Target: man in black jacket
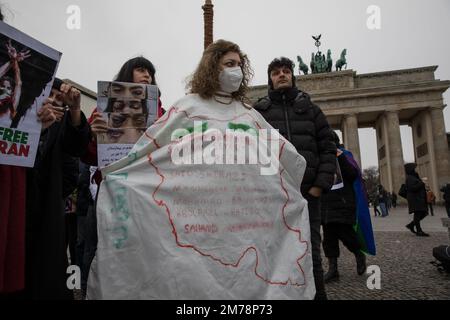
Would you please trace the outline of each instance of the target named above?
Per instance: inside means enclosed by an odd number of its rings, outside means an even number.
[[[302,194],[308,202],[309,216],[310,222],[314,278],[316,287],[316,299],[327,299],[323,279],[323,274],[320,251],[321,240],[320,231],[321,218],[320,213],[320,195],[331,188],[336,167],[336,147],[331,130],[325,116],[317,105],[312,103],[308,95],[297,88],[293,74],[294,66],[293,62],[285,57],[271,61],[268,70],[268,79],[269,85],[268,96],[261,98],[253,107],[260,112],[267,121],[295,146],[298,152],[305,158],[307,165],[303,179],[301,189]]]
[[[358,176],[358,169],[350,164],[343,152],[344,146],[340,144],[339,138],[335,132],[335,141],[338,148],[337,155],[339,166],[343,181],[343,187],[335,190],[332,190],[322,196],[321,203],[321,208],[324,240],[323,241],[323,247],[325,255],[328,259],[329,265],[329,270],[324,277],[324,282],[327,283],[339,279],[338,266],[337,261],[340,254],[339,245],[339,239],[343,242],[344,246],[356,256],[357,272],[360,276],[366,271],[366,259],[364,253],[360,252],[361,247],[353,226],[356,222],[356,197],[353,185]]]

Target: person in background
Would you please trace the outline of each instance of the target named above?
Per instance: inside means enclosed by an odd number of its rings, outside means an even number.
[[[380,184],[379,186],[378,184],[377,200],[379,208],[380,206],[381,213],[381,217],[385,217],[388,216],[387,199],[387,193],[383,186]]]
[[[418,174],[415,170],[418,164],[413,163],[409,163],[404,165],[406,176],[407,200],[409,213],[414,215],[413,221],[406,226],[410,231],[421,237],[427,237],[430,235],[422,231],[420,223],[428,214],[428,206],[427,202],[425,184],[420,178]]]
[[[435,203],[435,199],[436,199],[435,195],[431,189],[428,183],[428,179],[429,178],[425,177],[422,179],[425,184],[426,193],[428,208],[429,206],[429,211],[431,216],[434,216],[433,206]]]
[[[395,208],[396,208],[397,204],[397,195],[394,191],[392,194],[392,207]]]
[[[321,209],[323,232],[323,248],[329,264],[329,270],[324,276],[324,282],[328,283],[339,279],[338,264],[337,262],[340,254],[339,245],[339,239],[343,243],[346,248],[355,255],[358,275],[362,275],[366,269],[366,258],[358,241],[357,235],[353,227],[356,223],[356,197],[353,185],[358,176],[358,170],[350,164],[342,150],[344,150],[344,146],[340,144],[339,137],[333,131],[337,148],[337,157],[344,184],[342,188],[330,191],[324,194],[321,199]]]
[[[68,260],[66,246],[66,233],[64,211],[65,200],[75,188],[78,175],[78,164],[72,159],[80,156],[85,152],[89,139],[89,128],[86,118],[81,110],[81,94],[78,90],[56,78],[50,96],[44,103],[44,108],[51,109],[56,116],[56,122],[47,129],[42,132],[34,168],[27,173],[27,186],[26,213],[27,223],[26,240],[27,244],[26,255],[26,296],[32,299],[73,299],[72,292],[66,287]]]
[[[448,183],[439,190],[443,193],[443,197],[447,214],[450,219],[450,184]]]
[[[388,192],[387,191],[386,196],[387,203],[386,203],[388,211],[392,208],[392,196],[390,192]]]

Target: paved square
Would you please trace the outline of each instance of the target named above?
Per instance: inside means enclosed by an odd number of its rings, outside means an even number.
[[[326,285],[327,293],[330,300],[363,300],[434,299],[450,300],[450,274],[441,273],[429,262],[434,261],[431,250],[438,245],[450,244],[449,236],[446,228],[442,226],[441,218],[446,217],[444,207],[435,207],[435,215],[426,217],[423,221],[422,227],[425,232],[429,233],[431,237],[417,237],[405,228],[406,224],[411,221],[412,217],[404,206],[391,211],[389,216],[384,218],[378,217],[373,217],[373,209],[371,211],[377,249],[377,256],[367,256],[367,265],[378,265],[381,270],[381,290],[371,290],[367,288],[367,279],[369,275],[358,276],[356,272],[356,263],[353,255],[341,244],[341,256],[338,261],[340,278],[338,282],[331,283]],[[327,260],[324,256],[323,264],[325,271],[329,270]]]

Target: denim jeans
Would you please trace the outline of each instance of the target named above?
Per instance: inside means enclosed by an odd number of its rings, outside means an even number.
[[[385,203],[384,202],[380,202],[379,205],[382,212],[382,216],[384,217],[388,215],[388,211]]]

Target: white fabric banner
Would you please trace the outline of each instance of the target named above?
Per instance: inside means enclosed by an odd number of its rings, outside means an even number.
[[[103,170],[104,180],[100,187],[97,206],[98,234],[99,238],[97,253],[90,270],[87,299],[312,299],[315,294],[312,265],[309,221],[307,203],[300,193],[300,186],[305,168],[305,159],[298,154],[293,146],[275,131],[276,138],[267,143],[275,146],[276,153],[268,157],[260,156],[257,164],[232,164],[226,161],[239,159],[239,147],[231,147],[237,154],[229,157],[230,132],[257,132],[261,129],[272,129],[259,113],[236,102],[229,105],[204,100],[195,95],[188,95],[179,101],[145,133],[126,158],[112,164]],[[194,141],[193,164],[174,162],[174,155],[186,156],[191,147],[179,150]],[[256,152],[255,144],[249,143],[246,161]],[[271,175],[267,170],[273,162],[280,160]],[[194,149],[197,137],[204,138],[200,141],[201,151]],[[220,143],[226,145],[221,165]],[[208,133],[215,135],[214,139],[207,139]],[[259,148],[265,147],[258,139]],[[176,136],[185,138],[172,141]]]

